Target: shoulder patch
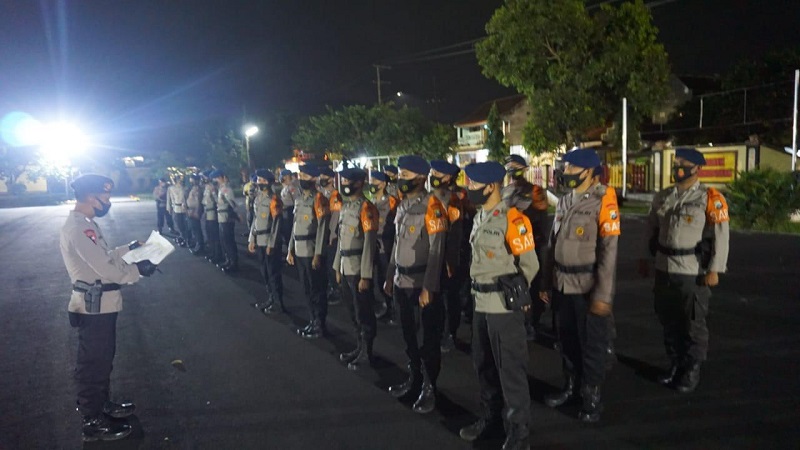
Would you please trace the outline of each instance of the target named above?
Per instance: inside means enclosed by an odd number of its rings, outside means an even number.
[[[94,229],[86,229],[85,231],[84,229],[84,233],[96,246],[97,240],[97,235]]]
[[[707,188],[707,195],[706,216],[708,223],[717,224],[724,223],[729,221],[729,215],[727,202],[721,192],[720,192],[714,188]]]
[[[516,208],[512,207],[506,213],[507,220],[506,241],[513,255],[518,256],[522,254],[535,249],[532,226],[528,218],[524,215]]]
[[[606,187],[606,190],[601,199],[601,204],[598,219],[599,237],[618,236],[621,234],[619,210],[615,190],[611,187]]]
[[[445,214],[445,209],[442,203],[434,195],[430,195],[425,216],[425,222],[428,234],[433,234],[441,232],[446,232],[448,228],[448,223]]]

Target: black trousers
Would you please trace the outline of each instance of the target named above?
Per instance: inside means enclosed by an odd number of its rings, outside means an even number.
[[[280,301],[283,297],[283,288],[282,271],[284,259],[281,252],[279,244],[271,250],[271,254],[267,255],[266,251],[266,247],[257,247],[256,253],[258,257],[260,270],[268,291],[271,295],[273,301]]]
[[[342,276],[342,296],[357,332],[358,333],[363,333],[365,338],[369,341],[373,341],[377,333],[377,321],[374,312],[374,298],[372,282],[370,281],[369,289],[364,292],[358,292],[358,284],[361,278],[357,276]]]
[[[174,225],[172,217],[167,211],[166,206],[157,206],[157,228],[160,232],[164,226],[165,220],[168,228],[173,229]]]
[[[655,296],[655,311],[663,328],[666,353],[673,360],[684,363],[687,358],[701,362],[706,360],[709,340],[709,332],[706,321],[711,295],[711,291],[708,286],[700,285],[699,276],[671,274],[660,271],[656,271],[654,292]]]
[[[312,269],[312,257],[295,257],[295,263],[297,267],[300,282],[304,294],[308,300],[309,315],[310,321],[319,320],[323,325],[326,320],[328,307],[325,292],[327,285],[327,271],[323,264],[317,269]]]
[[[529,357],[526,336],[524,312],[489,314],[475,311],[473,317],[472,357],[480,386],[481,416],[489,420],[503,418],[514,424],[528,425],[530,418],[530,395],[527,374]],[[502,416],[503,406],[506,410]]]
[[[542,272],[543,271],[539,270],[531,284],[529,292],[531,296],[532,302],[530,309],[526,315],[526,322],[534,326],[535,327],[539,325],[541,318],[545,311],[547,305],[543,302],[538,300],[540,291]],[[543,267],[543,259],[544,247],[541,248],[537,246],[535,250],[540,267]]]
[[[596,386],[601,385],[605,381],[610,335],[609,317],[600,316],[590,312],[590,294],[565,294],[556,290],[554,294],[554,299],[558,304],[558,336],[564,361],[565,370],[572,373],[585,384]]]
[[[185,240],[189,240],[189,236],[185,213],[174,213],[173,218],[176,226],[181,238]]]
[[[395,285],[393,291],[394,298],[399,310],[403,335],[406,346],[406,353],[409,358],[409,363],[412,371],[419,373],[423,365],[434,386],[440,372],[441,366],[441,317],[444,307],[441,299],[436,293],[431,293],[431,302],[424,308],[419,307],[419,296],[421,292],[421,288],[400,288]],[[422,345],[418,342],[417,332],[421,323],[422,329]]]
[[[334,244],[325,246],[323,250],[323,263],[325,267],[327,280],[326,287],[326,295],[332,295],[341,297],[342,293],[342,288],[336,281],[336,274],[333,269],[333,265],[338,245],[338,241],[334,241]]]
[[[440,327],[451,335],[455,337],[461,320],[461,314],[464,302],[463,298],[464,286],[469,278],[468,273],[469,267],[461,265],[457,270],[453,277],[448,278],[445,271],[442,277],[442,292],[444,301],[443,305],[446,311],[442,314]]]
[[[284,209],[282,211],[282,227],[281,232],[284,243],[288,243],[290,239],[292,228],[294,222],[293,205],[284,205]]]
[[[199,219],[189,218],[189,222],[193,237],[194,245],[194,249],[200,251],[204,249],[205,245],[203,237],[201,220]]]
[[[221,223],[220,222],[222,247],[226,258],[231,264],[238,265],[238,251],[235,239],[235,222],[229,220],[229,221]]]
[[[376,287],[379,293],[378,296],[377,301],[384,301],[388,310],[393,310],[393,297],[387,296],[384,291],[383,287],[386,281],[386,273],[388,269],[388,265],[391,252],[391,243],[387,252],[377,252],[375,259],[373,273]]]
[[[110,386],[110,376],[113,366],[116,345],[116,322],[118,313],[92,315],[82,314],[78,315],[78,349],[75,376],[78,410],[82,416],[101,414],[105,403],[109,400]]]
[[[220,242],[220,228],[218,222],[215,220],[206,220],[205,225],[205,229],[208,242],[207,243],[209,250],[209,254],[212,260],[219,260],[223,258],[223,255]]]

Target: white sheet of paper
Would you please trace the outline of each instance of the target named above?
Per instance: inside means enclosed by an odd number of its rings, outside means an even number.
[[[141,246],[126,253],[122,258],[126,263],[131,264],[146,260],[150,260],[154,264],[158,265],[170,254],[175,250],[175,247],[165,238],[156,231],[153,231],[147,241]]]

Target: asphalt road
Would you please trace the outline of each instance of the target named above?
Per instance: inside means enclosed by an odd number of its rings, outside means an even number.
[[[306,313],[293,268],[285,271],[289,316],[266,317],[249,305],[264,294],[254,259],[241,256],[243,272],[229,277],[181,248],[161,265],[163,272],[124,289],[124,309],[119,318],[117,352],[112,381],[113,396],[136,401],[135,434],[122,442],[89,445],[85,448],[246,449],[456,449],[473,447],[458,438],[458,428],[471,422],[478,408],[477,383],[465,345],[444,357],[438,411],[423,417],[412,412],[408,403],[393,399],[385,389],[404,378],[405,358],[400,330],[381,325],[376,345],[377,369],[352,373],[335,356],[353,344],[345,306],[331,307],[331,339],[306,342],[293,333],[295,324],[302,324]],[[599,425],[587,426],[576,421],[577,407],[552,410],[543,405],[542,396],[561,386],[560,359],[548,342],[531,343],[532,448],[797,448],[800,441],[800,237],[733,233],[729,274],[723,276],[710,305],[711,349],[698,391],[682,396],[653,382],[659,368],[666,366],[658,324],[652,308],[651,281],[634,276],[635,262],[642,251],[642,221],[632,216],[623,220],[616,305],[618,362],[610,373],[605,390],[606,411]],[[70,207],[0,209],[0,449],[81,448],[80,419],[75,411],[72,377],[78,337],[67,321],[66,307],[70,286],[58,247],[59,232]],[[147,237],[156,219],[153,203],[115,203],[108,217],[98,220],[112,246]],[[476,448],[500,448],[500,440],[478,444]],[[469,328],[461,327],[460,340],[469,341]],[[170,363],[182,359],[182,368]]]

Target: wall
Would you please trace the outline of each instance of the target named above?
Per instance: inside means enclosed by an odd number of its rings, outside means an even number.
[[[528,101],[526,100],[519,103],[516,108],[506,115],[501,118],[508,123],[508,131],[505,135],[505,138],[510,145],[523,145],[523,129],[528,120],[531,110]]]
[[[784,151],[761,145],[760,147],[759,164],[761,168],[771,168],[783,172],[791,171],[791,162],[792,158],[790,154]]]
[[[26,185],[26,193],[47,193],[47,182],[45,177],[41,177],[34,182],[30,181],[27,177],[27,175],[23,172],[16,182]],[[4,181],[0,180],[0,193],[8,193],[8,187]]]

